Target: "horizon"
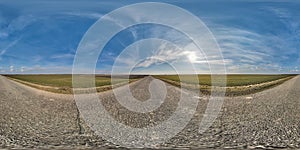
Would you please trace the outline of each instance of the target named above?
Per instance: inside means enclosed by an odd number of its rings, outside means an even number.
[[[11,74],[7,73],[9,74],[0,74],[1,75],[5,75],[3,76],[8,75],[96,75],[94,76],[101,75],[105,76],[116,75],[114,76],[122,75],[126,76],[127,75],[137,75],[141,76],[164,75],[300,75],[300,74],[286,73],[282,73],[278,74],[274,73],[238,73],[222,74],[166,74],[168,73],[164,74],[83,74],[85,73],[81,74],[67,74],[61,73],[63,74],[55,73],[50,74],[48,73],[44,73],[28,74],[24,74],[26,73],[20,74]]]

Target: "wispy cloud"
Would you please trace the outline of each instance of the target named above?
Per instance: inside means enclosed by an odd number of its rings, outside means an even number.
[[[10,72],[14,72],[14,66],[10,66]]]
[[[63,13],[63,15],[67,15],[72,16],[80,17],[92,19],[99,19],[104,15],[96,12],[65,12],[67,13]]]
[[[158,49],[154,51],[154,53],[136,66],[139,67],[145,67],[145,68],[149,67],[153,65],[159,65],[159,64],[167,62],[171,64],[175,62],[178,63],[182,63],[201,64],[218,64],[231,63],[231,60],[215,59],[212,58],[212,56],[205,56],[205,54],[201,53],[201,52],[194,43],[190,43],[186,45],[183,46],[183,48],[180,48],[170,44],[171,43],[162,43]],[[209,59],[206,58],[210,57],[209,58]]]
[[[74,54],[59,54],[51,56],[52,59],[65,59],[74,58]]]
[[[9,37],[12,34],[16,32],[18,32],[22,30],[26,27],[28,26],[38,19],[38,17],[30,15],[21,15],[13,19],[8,22],[8,25],[4,26],[5,27],[0,30],[0,38],[4,39]]]
[[[0,48],[0,60],[1,60],[3,55],[12,47],[17,44],[20,39],[16,39],[18,40],[15,40],[7,45],[7,46],[2,49],[2,51]]]
[[[227,64],[227,70],[230,72],[241,72],[241,73],[246,71],[250,72],[254,72],[259,69],[257,66],[265,67],[266,70],[271,68],[267,65],[271,63],[276,64],[274,61],[274,50],[267,43],[267,42],[271,35],[266,36],[253,31],[237,28],[222,26],[216,26],[214,29],[214,33],[222,50],[224,58],[229,60],[233,63]]]
[[[20,71],[23,73],[25,71],[25,67],[21,67]]]
[[[30,67],[23,66],[19,68],[21,69],[16,70],[13,66],[13,71],[9,71],[12,73],[14,72],[15,73],[22,73],[26,74],[37,73],[54,73],[71,74],[72,72],[72,67],[68,66],[44,66],[37,65],[33,66],[28,66]]]
[[[39,55],[36,55],[32,57],[32,61],[35,63],[37,63],[41,61],[41,59],[42,61],[44,57]]]

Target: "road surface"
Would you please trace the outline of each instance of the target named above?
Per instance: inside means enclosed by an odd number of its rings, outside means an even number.
[[[198,133],[198,126],[209,99],[205,96],[197,98],[199,102],[196,113],[185,129],[163,144],[157,145],[156,148],[238,148],[300,148],[300,76],[298,76],[276,87],[257,93],[249,95],[234,97],[226,97],[221,111],[218,117],[210,128],[202,134]],[[94,134],[79,116],[73,96],[69,95],[55,94],[34,89],[0,76],[0,148],[89,148],[93,147],[112,148],[118,148],[120,147],[104,140]],[[99,94],[100,99],[105,107],[116,120],[124,124],[137,128],[148,126],[154,126],[167,119],[176,109],[180,94],[177,87],[167,84],[167,93],[165,102],[153,113],[140,114],[131,112],[120,105],[115,98],[112,91],[103,92]],[[129,85],[133,96],[142,101],[147,100],[150,96],[148,89],[152,77],[147,77]]]

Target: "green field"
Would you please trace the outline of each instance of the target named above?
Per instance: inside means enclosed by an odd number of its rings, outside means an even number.
[[[239,95],[248,94],[260,91],[280,84],[290,79],[296,75],[248,75],[245,74],[241,75],[226,75],[226,80],[224,81],[228,84],[224,87],[224,83],[218,80],[219,75],[216,75],[217,82],[213,85],[221,88],[226,88],[226,95]],[[72,75],[5,75],[9,78],[16,81],[29,86],[39,89],[56,93],[71,94],[73,93],[72,84]],[[211,79],[212,79],[210,75],[197,75],[195,81],[195,76],[189,75],[180,75],[181,81],[178,75],[154,75],[153,77],[160,79],[168,83],[180,87],[182,82],[187,84],[182,86],[188,89],[199,90],[203,93],[208,94],[211,92],[212,85],[211,84]],[[96,90],[99,92],[110,90],[112,89],[111,82],[111,77],[106,75],[96,75],[95,78],[95,82]],[[121,85],[127,84],[126,76],[119,75],[121,76],[115,76],[115,81],[114,85],[123,86]],[[130,76],[129,82],[133,82],[145,76],[143,75],[138,75],[134,76]],[[200,87],[196,88],[190,88],[197,83],[197,76],[199,83]],[[88,75],[82,75],[83,79]],[[275,82],[268,82],[273,81]]]
[[[226,90],[225,95],[230,96],[234,96],[250,94],[258,92],[278,85],[294,77],[296,75],[260,75],[242,74],[240,75],[226,75],[226,80],[222,80],[221,75],[215,75],[215,82],[213,87],[211,81],[212,79],[210,75],[199,75],[195,76],[189,75],[180,75],[180,79],[178,75],[158,75],[154,77],[162,80],[170,84],[188,89],[195,90],[200,90],[200,92],[207,95],[211,93],[213,88],[215,92],[221,92]],[[198,83],[200,86],[192,86]],[[223,83],[226,82],[226,85]],[[198,77],[198,82],[197,80]]]
[[[6,75],[6,77],[26,85],[43,90],[58,93],[70,94],[73,93],[72,88],[72,75]],[[96,75],[95,78],[95,86],[97,87],[97,91],[101,92],[102,91],[110,90],[111,88],[111,77],[107,75]],[[127,82],[126,76],[116,76],[114,79],[114,84],[123,83],[127,84],[126,80]],[[142,76],[130,76],[129,82],[135,81],[139,78],[144,77]],[[83,75],[84,78],[87,75]]]
[[[237,86],[250,85],[262,83],[276,80],[292,76],[295,76],[293,75],[250,75],[244,74],[246,75],[227,75],[226,78],[226,86]],[[160,79],[164,79],[171,80],[177,82],[179,82],[181,80],[182,83],[194,84],[198,82],[201,85],[206,85],[211,86],[211,75],[198,75],[198,81],[191,75],[180,75],[180,79],[178,75],[156,75],[158,76],[153,76]],[[221,83],[218,84],[218,80],[216,77],[216,84],[217,86],[221,86],[223,84]],[[215,76],[218,77],[218,75]]]
[[[45,86],[62,87],[67,87],[71,88],[72,86],[72,75],[8,75],[8,77],[28,82]],[[96,76],[95,80],[97,88],[99,86],[110,85],[111,83],[111,78],[108,76]],[[117,79],[118,82],[127,81],[124,79]]]

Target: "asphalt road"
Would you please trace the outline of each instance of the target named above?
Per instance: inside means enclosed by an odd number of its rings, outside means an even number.
[[[192,93],[187,93],[198,100],[198,106],[193,118],[185,128],[173,138],[162,144],[154,146],[157,148],[176,148],[180,149],[185,148],[251,148],[300,148],[300,75],[276,87],[257,93],[249,95],[234,97],[226,97],[221,111],[218,117],[210,128],[202,134],[198,133],[199,123],[202,118],[209,98],[205,96],[197,97],[193,96]],[[64,95],[51,93],[34,89],[0,76],[0,148],[91,148],[95,147],[108,148],[120,148],[118,146],[106,141],[95,135],[78,115],[76,104],[72,95]],[[180,95],[178,88],[167,84],[167,94],[165,100],[158,109],[150,113],[139,113],[128,110],[118,103],[112,91],[100,93],[99,97],[106,109],[114,119],[130,127],[139,128],[158,125],[163,121],[169,118],[177,108]],[[149,85],[153,78],[147,77],[139,81],[130,84],[130,88],[134,97],[142,101],[144,101],[151,97],[148,89]]]

